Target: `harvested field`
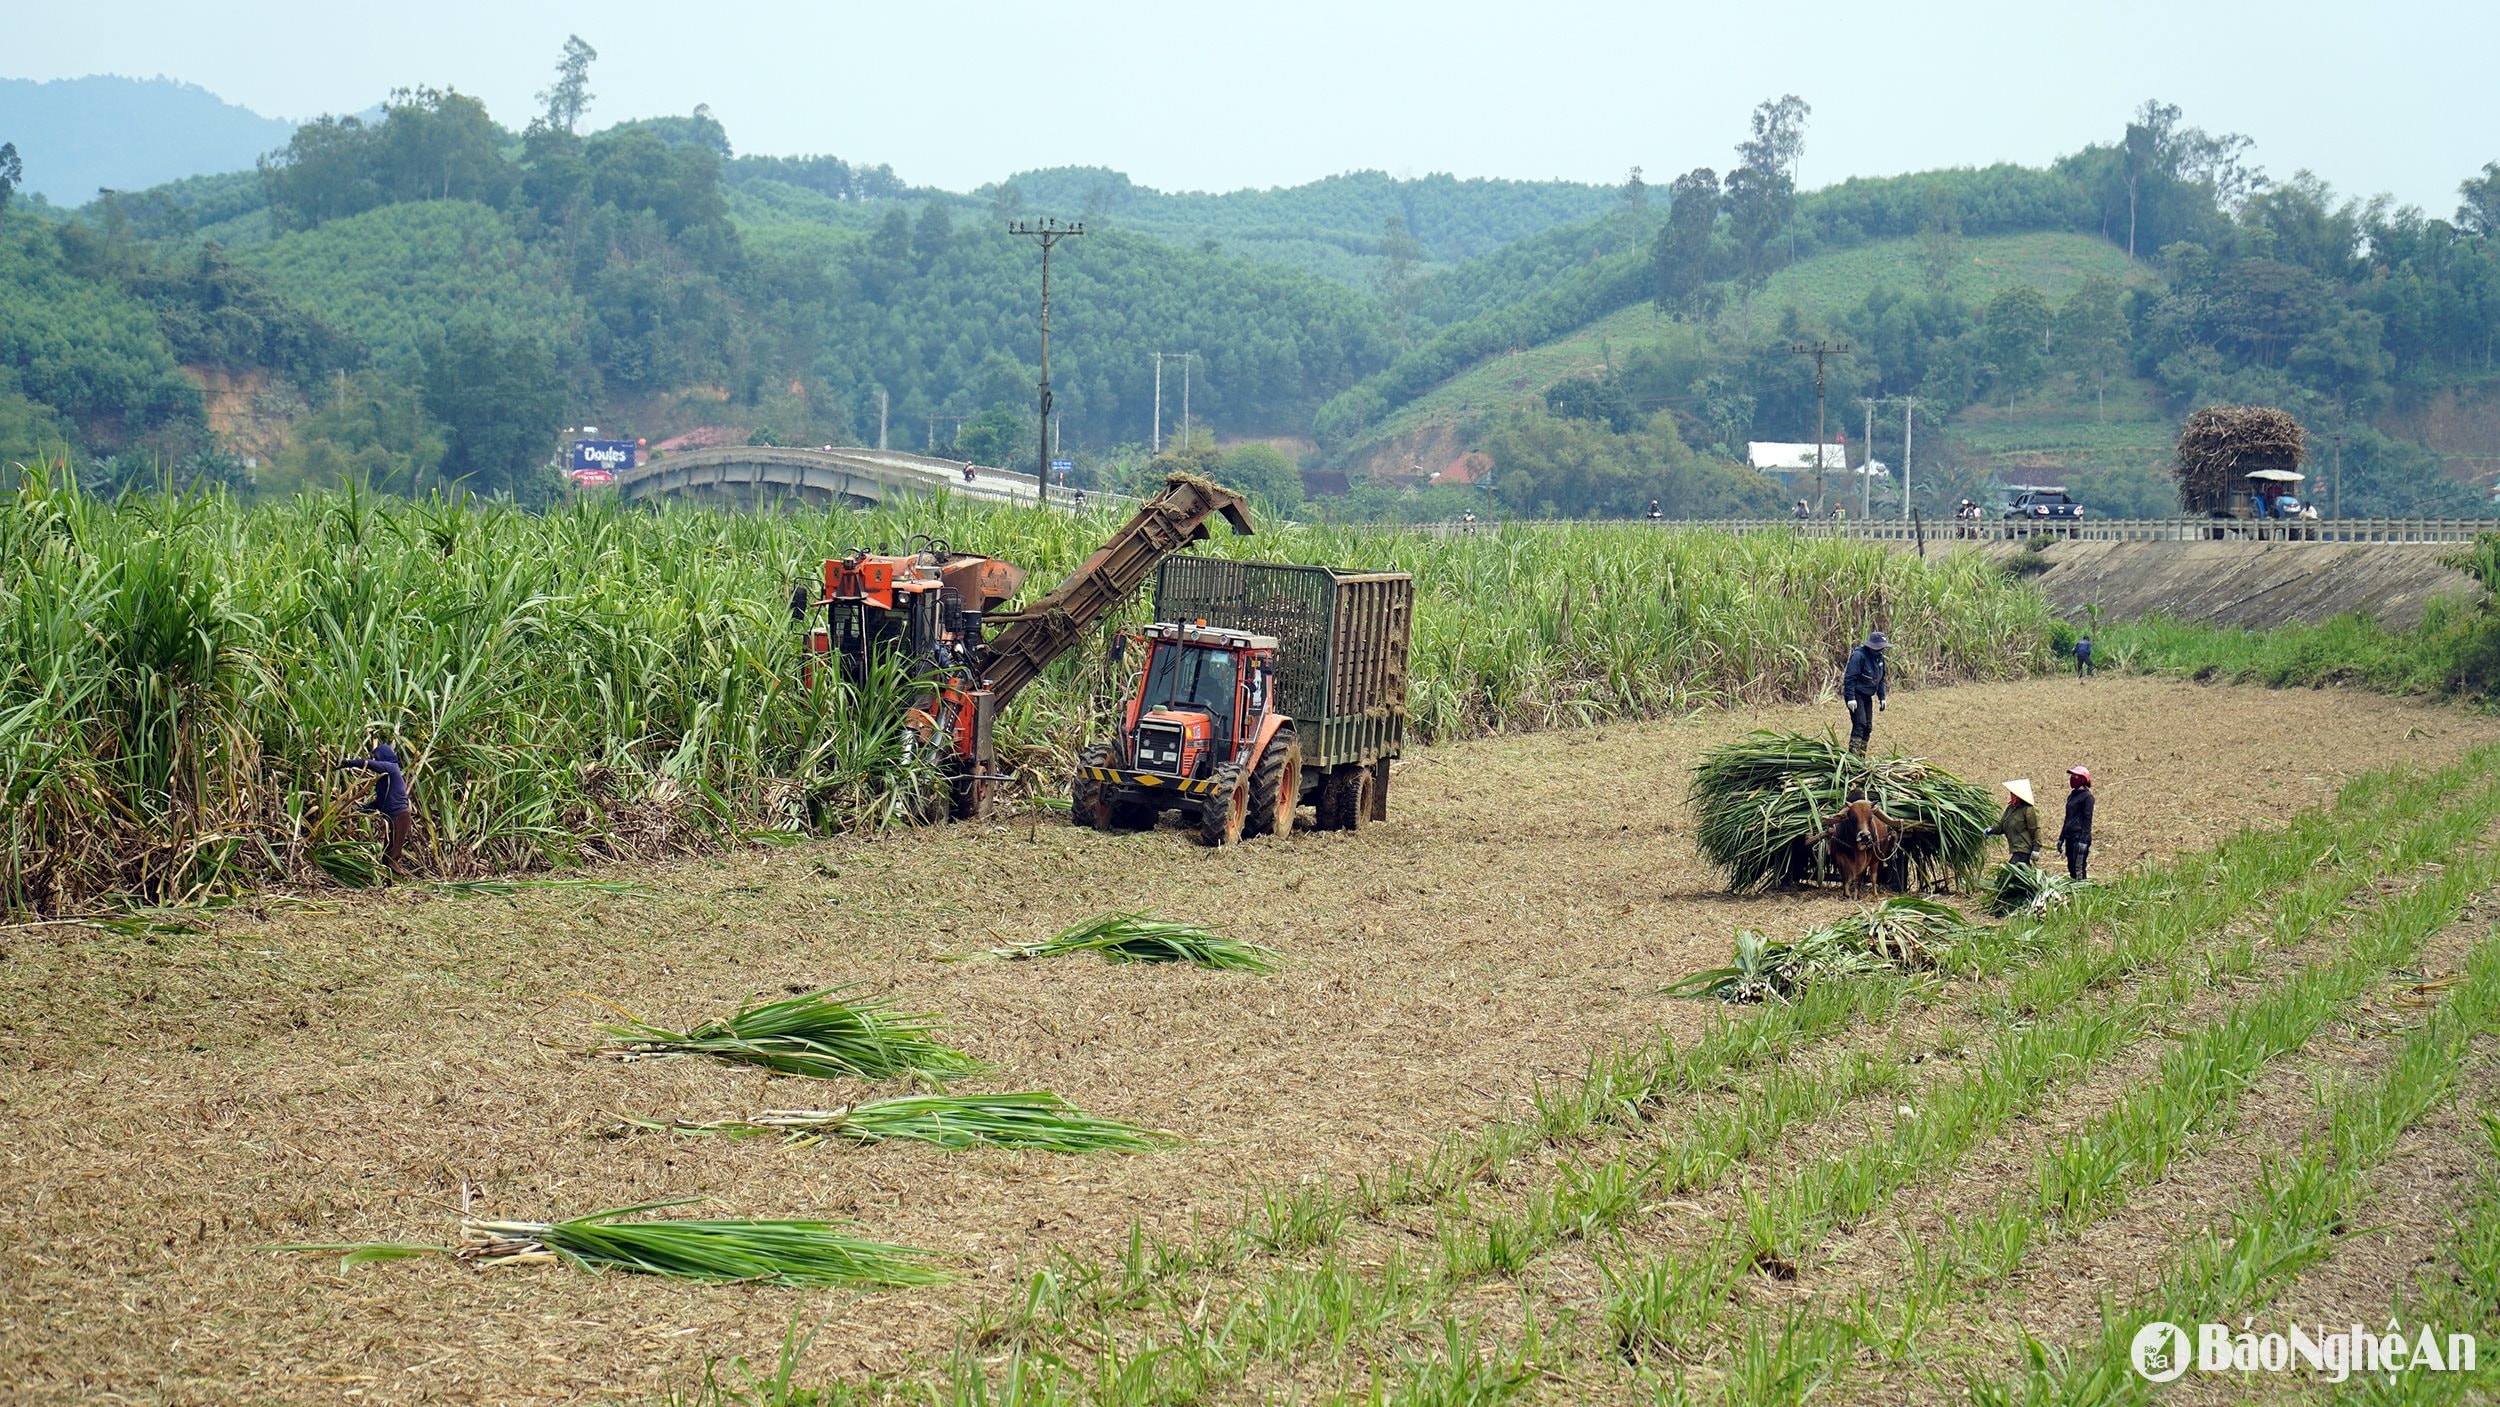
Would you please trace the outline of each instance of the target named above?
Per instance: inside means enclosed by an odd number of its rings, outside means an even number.
[[[19,1401],[649,1401],[695,1388],[708,1357],[772,1358],[789,1323],[821,1324],[803,1379],[930,1372],[972,1320],[991,1327],[990,1359],[1022,1343],[1071,1352],[1064,1330],[1007,1306],[1056,1248],[1117,1267],[1138,1224],[1149,1248],[1216,1237],[1244,1213],[1269,1245],[1134,1271],[1141,1293],[1099,1312],[1130,1337],[1172,1341],[1146,1280],[1185,1284],[1217,1305],[1312,1271],[1338,1242],[1375,1283],[1395,1256],[1438,1258],[1436,1288],[1334,1343],[1275,1328],[1212,1399],[1396,1385],[1405,1359],[1449,1359],[1442,1314],[1480,1316],[1488,1365],[1517,1349],[1526,1301],[1549,1337],[1513,1390],[1539,1399],[1648,1401],[1666,1358],[1626,1363],[1600,1326],[1621,1256],[1707,1253],[1713,1227],[1744,1214],[1733,1184],[1655,1187],[1604,1212],[1624,1241],[1546,1233],[1543,1256],[1450,1271],[1448,1229],[1527,1217],[1559,1169],[1648,1145],[1669,1119],[1561,1139],[1450,1179],[1327,1209],[1343,1190],[1507,1118],[1589,1071],[1591,1051],[1708,1033],[1720,1008],[1653,995],[1666,982],[1724,961],[1737,926],[1789,933],[1848,911],[1823,893],[1729,899],[1694,855],[1682,793],[1697,753],[1750,727],[1832,727],[1838,708],[1760,709],[1449,745],[1400,765],[1389,827],[1206,852],[1173,831],[1104,838],[1041,820],[770,849],[602,875],[649,886],[627,895],[554,887],[469,897],[412,889],[226,914],[206,933],[19,928],[0,937],[0,1108],[19,1131],[0,1167],[0,1378]],[[2326,803],[2355,774],[2401,762],[2435,769],[2500,736],[2493,719],[2339,691],[2288,693],[2108,677],[1907,692],[1877,726],[1877,747],[1916,753],[1981,784],[2032,777],[2053,823],[2063,768],[2086,761],[2102,781],[2096,876],[2148,868]],[[901,1093],[902,1086],[791,1080],[728,1064],[585,1059],[612,1002],[665,1026],[765,997],[849,981],[951,1019],[953,1041],[1000,1069],[964,1089],[1052,1089],[1086,1111],[1179,1133],[1171,1152],[1090,1156],[609,1136],[619,1114],[701,1120]],[[338,1271],[335,1258],[269,1256],[268,1243],[447,1240],[466,1186],[484,1215],[536,1220],[664,1197],[706,1197],[705,1215],[852,1219],[862,1235],[928,1249],[963,1277],[951,1286],[858,1294],[686,1283],[535,1267],[477,1274],[432,1260]],[[1069,960],[946,964],[934,959],[1032,938],[1116,908],[1215,925],[1283,954],[1274,975]],[[2308,962],[2437,859],[2389,846],[2321,851],[2301,946],[2229,974],[2233,984]],[[1905,1091],[1963,1069],[1946,1026],[1977,1039],[1987,983],[1957,987],[1839,1036],[1846,1049],[1938,1051],[1897,1073]],[[2037,1124],[1967,1166],[2022,1193],[2028,1160],[2148,1075],[2151,1060],[2112,1050],[2101,1082],[2045,1088]],[[1739,1285],[1702,1318],[1707,1342],[1676,1362],[1700,1391],[1738,1393],[1738,1331],[1814,1287],[1818,1259],[1800,1254],[1797,1284]],[[2339,1264],[2293,1304],[2391,1303],[2434,1244],[2435,1207],[2406,1203],[2380,1255]],[[1742,1173],[1754,1188],[1860,1143],[1896,1097],[1881,1082],[1843,1092]],[[2124,1295],[2178,1249],[2121,1218],[2039,1263],[2101,1276]],[[2473,1119],[2448,1113],[2419,1123],[2384,1168],[2389,1185],[2463,1182]],[[2165,1042],[2222,1003],[2145,977],[2143,1040]],[[1870,1362],[1832,1392],[1869,1401],[1936,1395],[1918,1372]],[[2183,1206],[2237,1195],[2256,1146],[2224,1142],[2227,1159],[2180,1183]],[[1887,1285],[1883,1227],[1834,1243],[1850,1282]],[[2447,915],[2419,960],[2456,972],[2482,930]],[[2353,1020],[2418,1021],[2405,987],[2376,982]],[[2249,1111],[2300,1104],[2307,1063],[2277,1068]],[[2035,1333],[2074,1341],[2072,1295],[2045,1295]],[[2344,1047],[2330,1032],[2296,1048],[2329,1066]],[[1319,1210],[1296,1226],[1281,1196],[1300,1187]]]

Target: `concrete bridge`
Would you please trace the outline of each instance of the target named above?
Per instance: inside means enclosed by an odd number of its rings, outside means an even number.
[[[626,501],[672,496],[702,499],[742,507],[767,507],[779,502],[818,508],[830,504],[872,506],[906,497],[930,497],[942,490],[961,498],[1031,505],[1035,499],[1035,475],[976,465],[971,481],[964,479],[964,462],[873,448],[724,447],[666,454],[621,473],[615,484]],[[1050,502],[1065,507],[1073,495],[1054,489]]]

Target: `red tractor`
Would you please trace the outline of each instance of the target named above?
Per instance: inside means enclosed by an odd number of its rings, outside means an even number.
[[[1147,652],[1114,740],[1085,748],[1071,782],[1072,820],[1102,830],[1146,828],[1165,810],[1180,809],[1207,844],[1223,846],[1257,835],[1290,835],[1301,802],[1315,799],[1320,829],[1359,829],[1369,820],[1385,818],[1389,763],[1400,751],[1404,735],[1412,582],[1404,573],[1341,573],[1328,568],[1188,557],[1167,561],[1158,577],[1155,623],[1135,637]]]
[[[1125,705],[1120,736],[1129,745],[1096,744],[1084,749],[1071,791],[1076,821],[1104,830],[1149,828],[1167,804],[1193,812],[1201,838],[1210,845],[1233,844],[1248,836],[1290,833],[1301,794],[1301,757],[1291,719],[1276,706],[1276,639],[1236,630],[1159,622],[1140,633],[1146,653],[1138,691]]]

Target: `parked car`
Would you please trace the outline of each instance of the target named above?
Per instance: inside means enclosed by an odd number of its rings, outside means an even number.
[[[2084,507],[2061,488],[2029,488],[2012,491],[2001,517],[2007,519],[2026,519],[2036,521],[2072,523],[2083,519]]]

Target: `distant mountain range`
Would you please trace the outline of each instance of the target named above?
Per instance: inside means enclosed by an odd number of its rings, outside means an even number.
[[[101,189],[137,190],[187,177],[251,168],[258,156],[286,145],[297,125],[229,103],[200,87],[160,77],[146,80],[98,75],[60,80],[0,79],[0,141],[15,144],[24,167],[23,189],[59,205],[82,205]]]

